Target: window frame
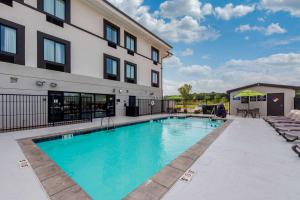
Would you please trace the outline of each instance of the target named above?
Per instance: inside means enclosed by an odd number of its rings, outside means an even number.
[[[120,59],[116,57],[106,54],[104,54],[103,57],[103,74],[104,79],[112,80],[116,81],[120,81]],[[117,75],[115,76],[111,74],[107,73],[107,66],[106,59],[111,59],[117,61]]]
[[[116,45],[120,45],[120,27],[119,27],[105,19],[103,21],[103,27],[104,39],[110,43]],[[107,39],[107,35],[106,28],[109,26],[115,29],[116,29],[117,33],[117,43],[114,42]]]
[[[54,36],[43,33],[39,31],[37,33],[37,64],[38,68],[46,69],[51,70],[69,73],[71,73],[71,44],[69,41],[58,38]],[[65,64],[58,63],[50,61],[44,60],[44,39],[46,39],[59,43],[63,44],[65,47]],[[50,67],[64,68],[61,70],[51,69]]]
[[[159,71],[153,70],[151,70],[151,85],[152,87],[156,87],[159,88],[160,82],[160,75]],[[155,81],[153,79],[153,75],[154,73],[157,74],[157,83],[152,82]]]
[[[51,18],[53,18],[49,20],[47,19],[47,21],[48,21],[57,25],[59,25],[52,21],[59,21],[69,23],[71,23],[71,0],[64,0],[65,2],[65,19],[62,19],[45,11],[44,10],[44,0],[38,0],[37,2],[37,6],[38,10],[47,15],[47,18]]]
[[[3,51],[2,52],[0,48],[0,61],[5,62],[13,63],[16,64],[25,65],[25,26],[19,24],[0,18],[0,25],[8,27],[16,30],[16,54],[8,52]]]
[[[156,66],[160,61],[160,53],[158,49],[154,47],[151,47],[151,59]],[[152,52],[157,52],[157,56],[158,56],[157,60],[158,61],[154,60],[154,53]]]
[[[137,52],[137,38],[133,35],[129,33],[126,31],[124,31],[124,46],[127,50],[132,51],[135,53]],[[127,39],[125,38],[129,37],[133,39],[134,41],[134,50],[127,48]]]
[[[137,65],[131,62],[125,61],[124,62],[124,78],[125,82],[130,83],[137,84]],[[130,78],[127,77],[127,65],[130,65],[134,67],[134,79]]]

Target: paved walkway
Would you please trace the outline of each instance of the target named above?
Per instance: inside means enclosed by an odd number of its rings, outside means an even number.
[[[164,200],[266,200],[300,200],[300,160],[291,150],[291,144],[289,144],[276,134],[274,130],[266,123],[262,120],[256,119],[235,119],[234,121],[206,152],[191,168],[191,169],[197,172],[190,183],[178,181],[164,198]]]

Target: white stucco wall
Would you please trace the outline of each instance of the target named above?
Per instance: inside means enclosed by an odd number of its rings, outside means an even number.
[[[108,47],[107,42],[101,39],[65,23],[63,28],[60,27],[46,21],[46,16],[43,14],[30,8],[16,2],[15,1],[13,7],[2,5],[0,5],[0,17],[25,26],[25,36],[26,40],[25,49],[25,58],[26,66],[37,67],[37,30],[71,42],[71,73],[98,78],[103,78],[103,54],[105,53],[120,58],[120,72],[121,82],[124,82],[124,60],[137,64],[137,85],[151,86],[151,70],[159,71],[161,76],[161,64],[154,65],[152,61],[137,54],[134,56],[127,54],[127,50],[120,47],[114,48]],[[87,30],[103,38],[103,18],[106,18],[116,25],[120,27],[120,41],[122,46],[124,46],[124,25],[116,23],[119,21],[112,18],[107,18],[110,16],[102,16],[94,9],[80,0],[71,0],[71,23],[77,26]],[[151,57],[151,47],[153,44],[150,40],[146,41],[136,33],[133,30],[125,29],[136,36],[138,41],[138,53],[139,53],[149,58]],[[25,2],[32,6],[36,7],[36,0],[25,0]],[[161,55],[166,55],[166,49],[161,49],[157,46],[154,47],[159,48]]]
[[[248,89],[253,90],[264,93],[284,93],[284,114],[287,115],[290,111],[290,110],[294,109],[294,105],[295,91],[294,89],[278,88],[274,87],[256,86],[254,87],[250,87],[246,89]],[[248,104],[241,104],[239,100],[233,100],[233,97],[242,91],[235,91],[231,93],[230,94],[230,114],[235,115],[236,115],[236,109],[238,108],[242,109],[246,109],[248,108]],[[256,102],[250,102],[250,108],[259,108],[262,116],[267,116],[267,101],[258,101]]]

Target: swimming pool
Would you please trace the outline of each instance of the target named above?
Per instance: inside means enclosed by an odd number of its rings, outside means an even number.
[[[120,127],[109,131],[99,131],[88,134],[81,135],[37,143],[38,146],[68,175],[84,190],[94,199],[99,199],[116,200],[124,197],[133,190],[156,173],[190,147],[223,123],[223,121],[217,121],[213,122],[208,119],[200,118],[185,118],[183,119],[173,118],[169,119],[157,120],[133,125]]]

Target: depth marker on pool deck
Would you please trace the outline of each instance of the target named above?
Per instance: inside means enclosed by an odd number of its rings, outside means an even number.
[[[192,180],[192,179],[196,173],[196,172],[190,169],[188,170],[184,173],[180,179],[182,181],[187,182],[191,182]]]
[[[30,167],[29,166],[29,162],[26,160],[21,160],[19,161],[18,161],[20,168]]]

